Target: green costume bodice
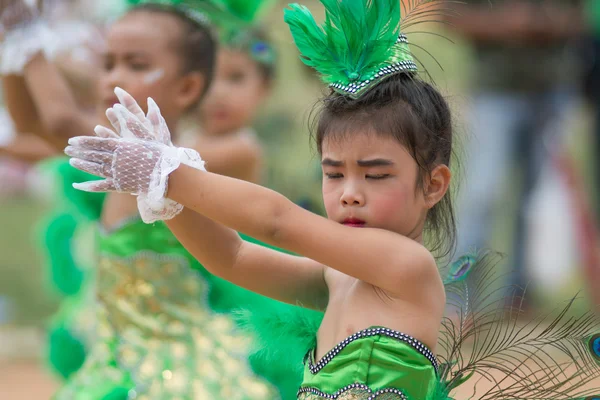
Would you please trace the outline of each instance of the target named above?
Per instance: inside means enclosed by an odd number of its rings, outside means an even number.
[[[200,264],[186,251],[163,223],[148,225],[139,220],[125,224],[116,231],[99,237],[100,256],[97,283],[100,306],[106,308],[107,322],[119,337],[117,361],[122,368],[129,371],[136,387],[150,399],[171,398],[200,399],[209,397],[262,399],[275,397],[273,389],[253,374],[248,364],[248,338],[236,332],[234,321],[224,314],[214,313],[207,305],[208,284],[199,272]]]
[[[384,327],[373,327],[361,331],[347,338],[332,349],[316,363],[314,350],[308,353],[305,360],[304,380],[298,393],[298,400],[319,400],[323,399],[354,400],[399,400],[409,399],[422,400],[427,399],[437,381],[437,361],[429,349],[414,338],[399,332]]]

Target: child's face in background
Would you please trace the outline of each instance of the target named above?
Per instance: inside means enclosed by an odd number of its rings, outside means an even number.
[[[107,35],[107,51],[104,57],[102,74],[99,80],[99,95],[102,113],[118,101],[113,90],[117,86],[130,93],[145,111],[148,97],[152,97],[160,107],[162,114],[168,123],[176,121],[189,105],[185,100],[185,77],[182,73],[182,60],[178,50],[178,43],[182,38],[183,30],[175,16],[164,13],[139,11],[129,13],[111,26]]]
[[[390,230],[421,242],[423,227],[428,208],[422,190],[417,189],[418,165],[406,149],[394,138],[374,134],[350,133],[346,135],[328,135],[322,143],[322,158],[323,180],[322,190],[324,203],[329,219],[352,226],[362,226]]]
[[[226,49],[221,49],[218,54],[215,74],[211,88],[200,108],[202,125],[206,134],[215,135],[231,133],[252,124],[259,108],[268,94],[268,85],[257,64],[245,52]]]

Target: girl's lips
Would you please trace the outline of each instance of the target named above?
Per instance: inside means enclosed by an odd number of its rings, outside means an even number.
[[[362,227],[365,225],[365,221],[359,219],[353,218],[346,218],[342,223],[347,226],[356,227]]]

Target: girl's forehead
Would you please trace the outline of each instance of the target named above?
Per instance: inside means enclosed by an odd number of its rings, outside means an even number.
[[[391,158],[396,158],[408,153],[406,149],[398,140],[391,136],[372,133],[349,133],[332,134],[328,134],[323,140],[321,148],[323,159],[326,156],[336,156],[340,158],[363,158],[374,154],[385,155]]]

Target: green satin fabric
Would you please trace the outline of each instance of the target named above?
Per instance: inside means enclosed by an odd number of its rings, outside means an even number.
[[[300,387],[315,389],[328,395],[337,395],[336,399],[367,399],[380,389],[398,389],[409,399],[427,399],[436,381],[436,372],[431,362],[423,355],[410,345],[395,338],[383,335],[376,335],[357,339],[351,342],[336,355],[320,370],[313,374],[308,366],[314,363],[314,350],[309,354],[305,363],[304,381]],[[311,399],[321,399],[326,397],[313,391],[312,393],[299,393],[298,399],[306,400]],[[355,389],[339,392],[344,388],[354,384],[362,384],[367,386],[369,390]],[[401,395],[386,394],[384,399],[401,399]]]

